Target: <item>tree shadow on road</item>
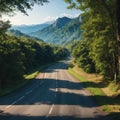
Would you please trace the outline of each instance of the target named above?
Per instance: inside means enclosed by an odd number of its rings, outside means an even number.
[[[43,116],[38,116],[24,115],[16,115],[4,113],[2,114],[0,114],[0,120],[114,120],[114,119],[114,117],[109,116],[105,115],[107,116],[97,116],[96,118],[90,117],[79,118],[74,116],[47,116],[49,117]],[[115,120],[120,120],[119,118],[116,118]]]
[[[57,87],[58,91],[56,91],[56,80],[52,79],[35,79],[34,82],[35,86],[31,88],[33,89],[31,94],[30,95],[26,95],[27,89],[26,91],[22,91],[22,93],[19,91],[12,95],[8,97],[6,96],[0,99],[0,105],[7,105],[12,104],[12,102],[18,99],[22,96],[25,96],[23,100],[17,102],[15,105],[33,105],[37,103],[42,104],[46,104],[51,105],[49,104],[62,105],[78,105],[84,107],[93,108],[91,107],[96,107],[104,105],[119,105],[120,103],[120,102],[116,102],[116,98],[103,95],[96,95],[94,96],[90,94],[87,95],[83,93],[80,93],[84,88],[81,82],[78,83],[69,81],[67,80],[57,80]],[[96,99],[100,101],[103,101],[98,104],[95,103],[95,101]],[[38,84],[42,83],[40,82],[43,81],[43,84],[41,85]],[[39,86],[36,87],[36,85],[39,85]],[[32,97],[31,99],[31,95],[32,93]],[[55,95],[57,96],[55,99]],[[64,89],[66,90],[61,90]],[[30,88],[29,90],[31,90]],[[35,83],[36,81],[36,84]]]
[[[76,106],[75,105],[88,108],[98,107],[104,105],[119,105],[119,103],[111,99],[116,99],[111,97],[110,97],[102,95],[102,96],[97,95],[93,96],[90,94],[79,93],[83,90],[84,91],[83,83],[79,82],[73,82],[66,80],[47,79],[38,79],[34,80],[34,85],[35,83],[33,90],[31,94],[25,95],[25,90],[16,92],[16,93],[8,97],[6,96],[1,99],[0,100],[0,105],[9,105],[14,101],[24,95],[25,96],[24,99],[21,100],[14,104],[17,105],[34,105],[38,104],[39,105],[41,104],[50,105],[72,105]],[[7,118],[18,118],[15,120],[44,120],[45,118],[45,116],[36,116],[38,117],[32,116],[23,116],[17,115],[5,114],[4,112],[0,112],[0,120],[10,120]],[[96,118],[76,118],[73,116],[52,116],[47,119],[49,120],[114,120],[114,119],[105,119],[109,116],[106,116],[106,118],[101,116],[98,116],[98,119]],[[98,99],[103,102],[98,104],[97,105],[95,101],[97,99]],[[110,116],[117,116],[116,113],[114,113]],[[57,83],[57,87],[58,91],[56,91],[56,81]],[[14,98],[15,94],[17,95],[18,94],[17,98]],[[41,82],[42,80],[43,84],[41,86]],[[120,96],[117,98],[120,99]],[[39,86],[35,86],[39,84]],[[115,120],[118,120],[116,118]],[[32,93],[32,98],[31,96]],[[56,94],[56,99],[55,97]],[[8,98],[10,99],[7,99]]]

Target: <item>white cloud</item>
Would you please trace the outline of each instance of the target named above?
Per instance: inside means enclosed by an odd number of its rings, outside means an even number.
[[[79,14],[74,14],[74,15],[66,13],[62,13],[60,16],[61,17],[65,17],[63,16],[67,17],[72,18],[78,17]]]
[[[42,19],[44,20],[41,20],[41,23],[50,22],[54,22],[57,18],[61,17],[65,17],[74,18],[79,16],[79,14],[76,14],[72,15],[67,13],[63,13],[58,16],[48,16]]]
[[[47,22],[51,22],[55,21],[58,17],[52,16],[48,16],[44,18],[41,22],[43,23]]]

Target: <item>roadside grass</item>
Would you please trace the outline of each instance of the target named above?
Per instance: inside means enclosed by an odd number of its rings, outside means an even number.
[[[111,88],[114,94],[117,88],[118,90],[118,86],[114,87],[114,88],[112,87],[116,85],[112,83],[110,85],[104,84],[103,83],[102,79],[99,78],[101,77],[94,74],[91,75],[84,72],[80,69],[79,68],[76,73],[76,69],[75,71],[74,66],[73,68],[69,67],[68,70],[69,73],[77,79],[81,81],[86,89],[92,94],[91,96],[96,99],[97,104],[101,107],[103,111],[111,113],[114,112],[120,112],[120,99],[119,99],[120,97],[115,97],[115,95],[113,94],[110,96],[106,95],[106,93],[105,93],[103,88],[107,88],[107,90]],[[111,90],[108,91],[111,92]],[[90,80],[89,78],[90,76]]]
[[[5,88],[1,90],[0,91],[0,96],[4,96],[13,92],[19,89],[27,84],[38,75],[39,72],[40,74],[40,71],[56,63],[57,62],[52,62],[54,63],[48,63],[50,64],[43,65],[39,67],[36,67],[31,70],[25,75],[24,74],[24,79],[12,85],[8,85],[7,88]]]
[[[119,84],[117,85],[113,82],[112,82],[108,85],[110,86],[108,86],[112,93],[114,93],[118,90],[120,90],[120,85]]]

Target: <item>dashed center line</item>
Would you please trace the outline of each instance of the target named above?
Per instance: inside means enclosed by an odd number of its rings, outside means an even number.
[[[58,91],[57,87],[55,91],[57,92]]]
[[[46,77],[46,73],[44,73],[44,80]]]

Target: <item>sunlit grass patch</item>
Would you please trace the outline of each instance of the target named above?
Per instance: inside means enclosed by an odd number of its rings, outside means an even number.
[[[25,85],[27,84],[38,75],[38,72],[39,74],[41,70],[45,69],[51,65],[55,64],[55,62],[53,63],[51,63],[43,65],[39,67],[36,67],[30,70],[28,74],[24,75],[24,79],[23,79],[20,81],[14,84],[10,85],[9,85],[5,88],[0,90],[0,96],[3,96],[11,93],[19,89],[20,88],[21,88]]]
[[[76,72],[74,68],[69,68],[68,71],[70,74],[82,82],[85,88],[91,92],[92,96],[94,96],[95,100],[96,100],[98,105],[103,108],[102,109],[102,110],[108,112],[120,112],[120,98],[116,96],[119,95],[119,92],[116,92],[117,89],[119,89],[119,85],[116,86],[116,85],[112,83],[108,85],[102,83],[105,83],[101,80],[103,79],[98,79],[100,80],[96,79],[101,77],[93,75],[89,78],[88,76],[91,76],[88,74],[87,76],[87,73],[83,73],[85,72],[81,70]],[[115,96],[110,95],[106,94],[106,92],[109,93],[112,91],[113,93],[117,93],[117,95]],[[95,79],[90,79],[93,78]],[[95,77],[97,78],[94,78]]]
[[[39,72],[40,71],[36,71],[32,73],[27,75],[24,75],[25,79],[29,80],[30,79],[34,79],[37,75]]]
[[[117,84],[117,85],[113,82],[111,82],[108,87],[109,87],[110,90],[114,93],[118,91],[119,89],[120,91],[120,84]]]
[[[73,69],[69,68],[68,70],[70,74],[71,74],[82,82],[83,82],[83,83],[87,88],[88,89],[89,89],[92,94],[97,95],[104,95],[104,93],[101,89],[97,88],[97,86],[93,83],[95,82],[90,82],[86,79],[77,74]],[[91,86],[92,86],[92,87],[91,88]]]

